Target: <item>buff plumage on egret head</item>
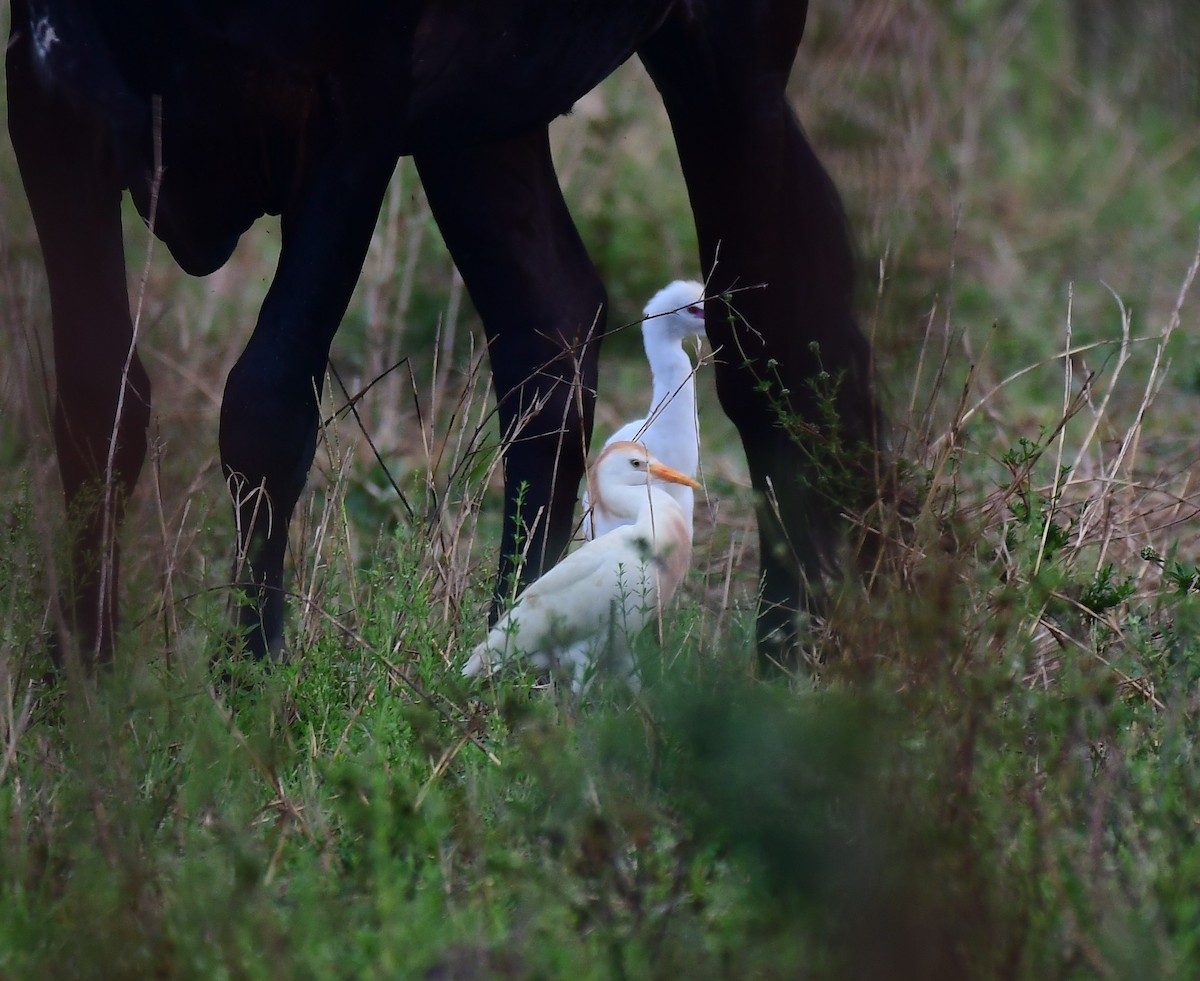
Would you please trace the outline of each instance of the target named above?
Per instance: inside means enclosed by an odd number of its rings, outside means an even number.
[[[582,545],[528,587],[472,653],[463,670],[464,677],[488,676],[508,662],[521,659],[568,682],[580,692],[597,672],[606,668],[636,684],[630,652],[631,639],[659,613],[686,575],[691,556],[690,532],[681,508],[665,489],[669,486],[697,486],[693,479],[659,461],[639,443],[621,440],[604,448],[589,477],[594,504],[626,523]]]

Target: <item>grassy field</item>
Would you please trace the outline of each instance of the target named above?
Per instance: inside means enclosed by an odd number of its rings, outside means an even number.
[[[499,534],[497,452],[479,324],[432,223],[411,164],[398,168],[356,298],[334,348],[325,437],[293,530],[288,662],[263,672],[247,666],[230,694],[213,692],[208,666],[227,614],[232,522],[215,449],[222,381],[251,329],[277,254],[278,226],[260,223],[220,274],[190,281],[128,221],[131,290],[143,294],[142,353],[155,383],[153,449],[126,532],[125,629],[115,671],[88,686],[43,683],[65,529],[51,444],[48,304],[37,246],[7,143],[0,151],[0,765],[0,977],[1190,978],[1200,974],[1200,477],[1200,347],[1195,286],[1200,226],[1200,26],[1185,5],[1095,6],[1083,36],[1066,2],[815,0],[792,90],[802,121],[843,191],[860,244],[862,321],[871,334],[910,498],[870,587],[845,583],[813,639],[814,671],[764,684],[750,672],[755,542],[746,467],[704,365],[699,374],[703,452],[696,563],[660,638],[640,638],[648,684],[640,696],[601,691],[582,708],[531,690],[528,676],[470,690],[457,670],[481,634]],[[643,73],[631,64],[554,126],[556,152],[568,197],[613,300],[612,325],[635,323],[643,301],[668,280],[702,274],[665,118]],[[642,412],[647,375],[635,326],[605,342],[598,437]],[[355,422],[338,408],[374,381]]]

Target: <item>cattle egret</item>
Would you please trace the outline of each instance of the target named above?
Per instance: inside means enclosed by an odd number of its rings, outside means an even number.
[[[569,681],[577,692],[585,688],[596,668],[611,666],[633,681],[629,644],[633,637],[660,611],[682,581],[690,562],[691,540],[684,514],[666,488],[678,486],[698,487],[694,480],[657,460],[642,444],[623,440],[605,447],[592,470],[592,500],[620,526],[582,545],[524,590],[515,603],[474,650],[463,671],[464,677],[486,676],[512,659],[523,657],[536,669],[548,669]]]
[[[647,416],[625,424],[607,440],[605,448],[619,441],[639,441],[659,460],[689,477],[695,477],[699,461],[699,440],[693,365],[682,345],[686,337],[703,335],[705,331],[703,299],[704,283],[680,280],[673,282],[658,292],[644,307],[643,342],[653,381],[653,391]],[[585,491],[583,502],[585,536],[591,540],[635,519],[619,519],[594,505]],[[692,485],[674,484],[662,487],[680,506],[685,518],[689,539],[692,533],[694,491]]]

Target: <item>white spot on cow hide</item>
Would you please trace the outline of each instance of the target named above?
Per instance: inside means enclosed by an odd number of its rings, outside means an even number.
[[[36,53],[40,61],[46,61],[54,44],[58,43],[60,39],[48,18],[43,16],[34,23],[32,31],[32,36]]]

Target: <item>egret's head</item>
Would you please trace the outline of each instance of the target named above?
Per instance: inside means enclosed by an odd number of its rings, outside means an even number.
[[[657,460],[642,444],[631,441],[618,441],[609,445],[599,457],[595,466],[593,483],[602,496],[606,488],[646,485],[655,480],[685,485],[694,488],[701,486],[695,480]]]
[[[649,301],[644,309],[643,332],[659,332],[664,337],[680,340],[692,335],[704,336],[705,332],[704,305],[704,284],[696,281],[677,280],[662,289]]]

